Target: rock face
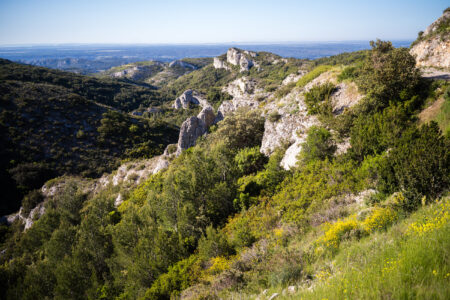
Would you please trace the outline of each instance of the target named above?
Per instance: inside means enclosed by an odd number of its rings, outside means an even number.
[[[231,69],[224,61],[217,57],[214,57],[213,64],[214,68],[219,69],[224,69],[229,70]]]
[[[242,51],[236,48],[230,48],[227,52],[227,61],[231,64],[240,66],[240,71],[246,71],[250,69],[253,65],[253,61],[247,58],[246,54],[253,57],[257,55],[253,51],[251,55],[250,52],[246,51]]]
[[[189,89],[184,92],[177,98],[176,99],[173,104],[172,107],[176,109],[188,109],[190,104],[199,105],[205,106],[208,105],[207,101],[198,93],[196,91]]]
[[[417,65],[423,67],[431,67],[450,68],[450,33],[438,33],[437,31],[443,24],[447,24],[447,27],[450,19],[450,10],[447,9],[442,16],[430,25],[424,32],[419,42],[418,42],[411,48],[410,52],[416,59]]]
[[[215,116],[214,110],[211,106],[207,106],[202,109],[202,110],[198,115],[197,117],[205,123],[206,127],[208,127],[214,124],[215,122],[216,114]]]
[[[231,48],[227,51],[226,58],[226,62],[222,60],[218,57],[214,58],[213,66],[217,69],[221,68],[229,70],[232,68],[228,64],[240,67],[240,71],[247,71],[255,65],[254,61],[251,59],[257,56],[257,52],[242,50],[235,48]]]
[[[296,165],[297,160],[297,156],[301,150],[301,144],[305,141],[308,129],[312,126],[318,124],[318,119],[314,116],[307,115],[307,110],[302,93],[295,89],[277,102],[268,104],[266,108],[268,115],[273,114],[279,114],[279,119],[274,122],[266,118],[265,127],[261,148],[261,152],[268,156],[272,154],[275,149],[281,146],[285,143],[289,145],[281,162],[281,166],[286,170]]]
[[[333,106],[333,113],[337,115],[342,113],[346,108],[350,108],[361,100],[363,96],[359,93],[356,84],[353,82],[348,83],[342,82],[337,85],[335,92],[331,96],[331,102]]]
[[[228,114],[235,111],[240,107],[245,107],[256,108],[260,105],[257,99],[258,94],[260,96],[268,96],[263,93],[262,89],[257,89],[255,80],[251,80],[246,77],[242,77],[235,80],[222,89],[223,91],[231,95],[233,99],[228,101],[224,101],[221,105],[218,110],[216,122],[221,120]]]
[[[424,67],[431,67],[450,68],[450,39],[443,41],[442,42],[441,38],[436,36],[428,40],[420,42],[413,47],[410,52],[416,59],[417,66]]]
[[[182,151],[191,147],[195,145],[197,139],[207,132],[207,127],[205,122],[196,116],[193,116],[184,121],[181,127],[180,132],[177,148],[177,155],[181,154]]]

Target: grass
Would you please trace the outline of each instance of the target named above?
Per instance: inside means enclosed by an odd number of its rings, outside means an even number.
[[[328,65],[321,65],[317,67],[313,69],[313,70],[306,74],[297,81],[296,86],[301,88],[305,86],[310,82],[316,78],[323,73],[331,69],[332,67]]]
[[[435,118],[435,120],[439,125],[440,128],[444,134],[448,136],[450,133],[450,99],[446,99],[441,106],[439,111]]]
[[[353,241],[344,242],[339,253],[331,263],[332,267],[330,271],[316,273],[312,289],[302,289],[294,295],[284,297],[289,299],[450,299],[450,263],[449,259],[450,249],[450,197],[446,199],[418,211],[409,218],[405,219],[385,232],[378,232],[357,242]]]

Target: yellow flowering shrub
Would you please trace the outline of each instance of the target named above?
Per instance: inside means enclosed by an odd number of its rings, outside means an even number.
[[[231,261],[224,257],[220,256],[213,258],[212,259],[212,264],[208,271],[212,274],[216,274],[221,273],[221,272],[230,268]]]
[[[369,234],[376,230],[380,230],[384,229],[395,221],[396,221],[398,216],[396,212],[390,208],[386,208],[378,207],[374,209],[371,215],[366,218],[361,224],[364,231]]]
[[[437,209],[433,213],[432,218],[426,218],[421,221],[411,223],[408,228],[406,232],[408,234],[415,234],[422,235],[429,232],[433,231],[442,227],[448,223],[450,219],[449,210],[450,212],[450,201],[447,200],[442,203],[438,205]]]
[[[341,241],[344,237],[352,231],[358,228],[358,222],[354,218],[350,218],[345,220],[339,220],[333,224],[327,224],[328,228],[329,229],[325,231],[324,235],[319,238],[315,243],[319,246],[321,245],[327,248],[336,249],[338,248]]]

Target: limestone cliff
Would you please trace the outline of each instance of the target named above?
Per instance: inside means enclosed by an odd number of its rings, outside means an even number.
[[[444,11],[443,15],[430,25],[420,36],[416,42],[414,42],[410,52],[416,59],[417,65],[421,67],[429,67],[450,68],[450,8],[448,8]]]

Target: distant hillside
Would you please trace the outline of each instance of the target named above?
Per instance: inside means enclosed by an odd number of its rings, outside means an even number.
[[[151,120],[133,117],[126,112],[140,105],[154,103],[160,104],[162,100],[160,94],[153,90],[115,81],[106,81],[48,69],[17,64],[4,60],[0,60],[0,108],[1,172],[1,180],[4,185],[3,193],[12,199],[20,199],[21,195],[31,189],[39,187],[48,179],[65,173],[74,174],[82,174],[89,177],[98,176],[116,166],[120,159],[131,157],[150,157],[163,151],[166,145],[175,141],[177,137],[177,128],[158,120]],[[3,201],[0,215],[6,214],[12,208],[17,209],[19,203],[12,201]]]
[[[177,60],[167,63],[156,61],[146,61],[127,64],[111,68],[109,70],[99,73],[98,76],[103,78],[107,77],[118,78],[125,78],[133,81],[146,83],[157,86],[161,86],[183,75],[203,67],[211,63],[212,63],[212,58],[187,58],[185,59]]]

